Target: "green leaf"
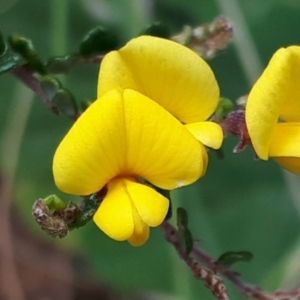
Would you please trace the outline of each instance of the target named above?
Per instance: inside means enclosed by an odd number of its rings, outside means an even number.
[[[25,59],[31,67],[31,68],[40,74],[44,75],[47,74],[46,69],[37,52],[34,48],[32,41],[24,37],[14,34],[16,35],[10,35],[8,38],[8,42],[11,48]]]
[[[67,55],[65,56],[61,56],[53,57],[49,59],[46,65],[47,71],[53,74],[65,74],[69,72],[70,70],[75,64],[78,58],[78,55]]]
[[[103,54],[116,49],[118,42],[116,36],[105,29],[99,26],[90,31],[83,39],[80,45],[79,50],[80,54],[85,57],[86,57],[97,54]]]
[[[81,227],[85,225],[90,221],[91,221],[94,215],[100,204],[100,202],[92,199],[86,199],[82,202],[83,206],[82,210],[80,214],[75,220],[72,224],[69,225],[69,228],[72,229]]]
[[[238,262],[249,262],[253,259],[253,255],[251,252],[245,251],[241,251],[237,252],[227,252],[223,254],[218,258],[217,263],[218,264],[223,265],[221,266],[229,267],[234,264]]]
[[[188,255],[192,250],[194,241],[193,242],[193,237],[190,230],[188,228],[188,215],[186,211],[186,210],[181,207],[177,208],[177,221],[178,233],[178,237],[182,244],[184,244],[185,249],[185,253]]]
[[[147,35],[164,38],[168,39],[171,35],[171,32],[169,28],[165,25],[159,22],[154,22],[143,29],[139,35]]]
[[[13,69],[24,64],[24,62],[23,58],[19,55],[9,50],[6,50],[0,57],[0,74],[11,71]]]
[[[188,215],[185,209],[181,207],[177,208],[177,225],[179,229],[182,225],[184,228],[188,226]]]
[[[77,116],[78,112],[78,111],[75,99],[72,93],[66,89],[59,89],[52,99],[52,101],[60,112],[65,115],[72,118]]]
[[[41,77],[39,81],[40,81],[41,87],[49,100],[49,102],[52,100],[58,91],[62,87],[60,81],[54,77],[50,76],[44,76],[42,77]]]

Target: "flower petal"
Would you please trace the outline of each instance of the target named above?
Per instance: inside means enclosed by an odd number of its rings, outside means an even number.
[[[133,246],[139,246],[145,243],[149,236],[149,226],[157,226],[162,223],[168,211],[169,201],[151,188],[142,184],[137,183],[132,180],[124,178],[118,178],[111,180],[108,184],[108,193],[94,216],[94,220],[98,227],[110,237],[116,240],[121,241],[128,240]]]
[[[136,207],[135,207],[131,197],[133,195],[129,194],[128,196],[129,196],[131,201],[133,213],[134,226],[134,230],[132,235],[131,236],[128,240],[129,243],[134,246],[140,246],[142,245],[148,240],[150,232],[149,227],[141,218],[137,211]]]
[[[286,63],[287,65],[286,69],[284,69],[285,73],[283,74],[278,74],[278,76],[282,76],[286,81],[285,97],[283,105],[280,112],[280,117],[286,121],[293,122],[300,122],[300,91],[299,87],[300,77],[300,46],[292,46],[285,49],[287,53]]]
[[[283,167],[289,171],[298,175],[300,175],[300,158],[298,157],[274,157],[274,160],[278,163]]]
[[[100,206],[94,215],[93,219],[97,226],[106,234],[111,238],[119,241],[123,241],[129,239],[132,235],[134,231],[134,221],[132,205],[131,201],[126,192],[124,188],[123,181],[116,179],[109,182],[108,187],[108,192]]]
[[[290,63],[291,57],[290,53],[287,49],[281,48],[274,54],[267,67],[252,89],[247,100],[246,111],[246,123],[253,146],[258,156],[262,159],[267,159],[268,155],[268,150],[272,134],[274,127],[278,120],[283,105],[288,95],[287,89],[289,88],[290,75],[291,67]]]
[[[136,226],[135,229],[132,235],[128,240],[129,243],[133,246],[140,246],[142,245],[148,240],[149,236],[149,226],[142,221],[141,222],[139,229],[138,231]]]
[[[133,90],[125,90],[123,95],[116,91],[111,91],[95,102],[83,113],[62,141],[57,150],[54,157],[53,168],[54,178],[57,186],[65,192],[73,194],[86,195],[93,193],[99,190],[109,181],[113,178],[120,175],[143,177],[155,185],[165,189],[172,189],[195,182],[205,172],[205,154],[200,144],[181,123],[155,102]]]
[[[137,92],[130,90],[124,90],[124,113],[126,120],[126,130],[127,134],[126,139],[127,165],[127,170],[146,179],[153,184],[164,189],[171,189],[193,183],[204,173],[204,156],[203,147],[190,133],[181,123],[155,102]]]
[[[196,139],[205,145],[209,147],[214,149],[218,149],[221,147],[224,135],[222,129],[217,123],[213,122],[199,122],[195,123],[191,123],[184,126],[194,135]]]
[[[269,154],[270,157],[300,157],[300,123],[278,123],[275,127],[270,143]]]
[[[118,175],[125,167],[125,153],[124,148],[126,144],[126,136],[124,130],[124,111],[122,95],[116,91],[112,92],[104,96],[103,99],[94,102],[78,119],[64,138],[55,152],[53,164],[53,171],[55,182],[59,189],[67,193],[78,195],[88,195],[100,190],[110,179]]]
[[[142,36],[132,40],[124,47],[117,52],[115,51],[107,54],[101,64],[98,85],[98,97],[113,89],[124,89],[129,88],[140,92],[161,105],[182,122],[187,123],[202,121],[206,120],[214,111],[218,105],[219,97],[219,88],[213,73],[209,66],[204,60],[191,50],[175,42],[159,38],[147,36]]]
[[[169,200],[154,190],[154,189],[142,184],[140,184],[130,180],[124,180],[125,187],[127,192],[131,199],[136,209],[138,214],[143,221],[148,225],[154,227],[159,226],[164,220],[167,214],[169,206]]]

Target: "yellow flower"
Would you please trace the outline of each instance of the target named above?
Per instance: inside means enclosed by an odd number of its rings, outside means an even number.
[[[246,122],[249,134],[254,148],[257,154],[261,159],[266,160],[270,157],[273,158],[284,167],[294,173],[300,174],[300,90],[299,86],[300,78],[300,47],[296,46],[292,46],[287,48],[281,48],[274,54],[267,67],[252,89],[247,100],[246,111]]]
[[[202,143],[207,146],[216,149],[220,148],[223,138],[223,133],[221,128],[217,123],[205,121],[214,113],[219,101],[219,88],[213,73],[209,66],[204,60],[191,50],[179,44],[169,40],[148,36],[142,36],[132,40],[126,45],[118,51],[114,51],[107,54],[101,64],[98,86],[98,97],[113,89],[123,90],[129,88],[137,91],[158,103],[184,124],[189,131]]]
[[[143,178],[154,185],[169,190],[193,183],[203,174],[207,164],[207,158],[202,146],[181,123],[158,104],[136,91],[128,89],[121,91],[111,90],[96,101],[82,114],[64,138],[57,149],[54,157],[53,170],[56,185],[64,192],[77,195],[88,195],[96,192],[107,186],[108,191],[94,217],[94,221],[107,235],[116,240],[121,241],[127,240],[134,245],[142,245],[149,237],[149,226],[153,227],[161,224],[166,216],[169,204],[168,200],[153,189],[141,183],[139,179]]]

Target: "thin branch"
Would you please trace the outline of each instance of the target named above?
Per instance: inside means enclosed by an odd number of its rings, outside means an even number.
[[[38,80],[33,74],[34,74],[32,69],[27,65],[22,65],[12,70],[11,73],[13,75],[18,79],[37,95],[47,107],[49,107],[53,112],[57,113],[56,109],[55,108],[51,103],[47,97],[41,86],[40,82]]]
[[[297,289],[288,291],[278,291],[272,294],[263,291],[257,286],[244,282],[240,274],[237,272],[221,266],[217,264],[215,259],[202,249],[195,243],[194,243],[192,252],[188,256],[182,248],[177,234],[178,230],[168,222],[164,222],[161,227],[166,240],[173,245],[179,256],[189,266],[195,277],[203,281],[206,286],[210,289],[217,299],[229,299],[224,285],[222,279],[217,276],[216,273],[222,274],[226,278],[241,292],[239,293],[257,300],[300,300],[300,290]],[[200,266],[198,262],[205,264],[207,268]]]
[[[208,269],[203,267],[193,258],[189,255],[186,254],[184,250],[183,250],[177,237],[177,231],[172,225],[167,222],[164,222],[161,227],[163,231],[165,237],[167,241],[173,245],[179,256],[188,266],[192,272],[195,277],[200,280],[204,283],[206,287],[208,287],[215,297],[219,300],[229,300],[227,293],[226,288],[221,278],[216,275],[215,273]]]

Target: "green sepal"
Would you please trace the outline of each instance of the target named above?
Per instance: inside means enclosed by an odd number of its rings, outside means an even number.
[[[253,259],[253,255],[252,253],[247,251],[242,251],[236,252],[230,251],[232,252],[227,252],[221,255],[218,259],[216,263],[218,265],[229,267],[238,262],[249,262]]]
[[[42,75],[45,75],[47,72],[45,67],[38,54],[34,48],[32,41],[24,37],[17,35],[10,35],[8,38],[8,42],[13,51],[14,51],[23,57],[28,63],[33,70]]]
[[[193,237],[191,232],[188,228],[188,215],[185,209],[184,209],[180,207],[178,208],[177,209],[177,220],[178,234],[178,238],[181,243],[184,247],[185,248],[185,252],[187,255],[192,251],[194,242]]]
[[[118,41],[115,35],[107,31],[107,30],[100,26],[98,26],[87,33],[87,34],[83,39],[81,43],[79,48],[79,52],[82,56],[86,57],[97,54],[103,54],[116,49],[118,44]]]
[[[165,25],[159,22],[155,22],[149,25],[141,31],[139,35],[147,35],[164,38],[166,39],[170,38],[171,34],[171,32],[169,28]]]
[[[61,200],[57,195],[53,194],[54,195],[50,195],[43,199],[43,200],[49,209],[50,210],[61,210],[66,208],[66,203]]]
[[[6,50],[6,46],[5,41],[3,37],[1,30],[0,32],[0,56],[4,54]]]
[[[56,93],[52,99],[52,102],[59,111],[61,113],[69,117],[73,118],[77,116],[78,114],[78,110],[75,99],[73,95],[69,90],[65,89],[59,89]]]
[[[76,218],[72,224],[69,224],[69,228],[70,230],[84,226],[90,221],[91,221],[94,215],[100,204],[100,202],[92,199],[85,199],[82,204],[84,205],[81,208],[81,212]]]
[[[215,114],[218,120],[223,120],[233,109],[233,104],[231,100],[221,97],[223,98],[220,98],[218,106],[215,112]]]

